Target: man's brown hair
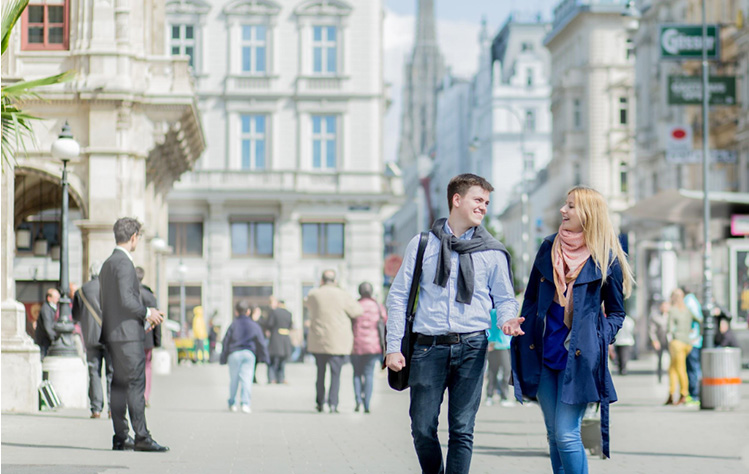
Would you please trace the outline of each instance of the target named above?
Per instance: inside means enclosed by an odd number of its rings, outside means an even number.
[[[474,174],[466,173],[455,176],[451,179],[447,187],[448,210],[452,211],[452,199],[455,194],[459,194],[462,198],[472,186],[478,186],[487,191],[490,192],[494,191],[493,186],[484,178]]]

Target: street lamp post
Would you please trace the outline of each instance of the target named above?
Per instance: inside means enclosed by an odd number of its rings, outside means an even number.
[[[80,155],[80,146],[74,139],[69,126],[66,121],[58,138],[53,144],[51,149],[52,155],[60,159],[63,163],[62,180],[61,239],[60,264],[60,284],[59,317],[54,326],[57,337],[51,346],[49,352],[49,356],[70,356],[77,357],[77,351],[73,338],[74,324],[71,319],[71,311],[69,289],[69,252],[68,223],[69,199],[67,173],[67,162],[76,158]]]
[[[179,334],[180,338],[185,337],[186,316],[185,299],[185,284],[184,280],[188,270],[186,265],[180,260],[180,262],[177,271],[179,275],[180,289],[180,329]]]
[[[157,234],[151,241],[151,246],[154,250],[156,263],[156,298],[159,305],[161,304],[161,279],[160,266],[161,254],[165,252],[168,246],[164,239],[160,238]]]
[[[714,347],[714,330],[712,312],[713,303],[712,298],[712,270],[710,228],[711,212],[709,198],[709,178],[710,174],[709,163],[710,158],[709,153],[709,73],[707,55],[707,44],[706,1],[702,0],[702,118],[703,180],[703,289],[703,315],[704,321],[703,348],[710,349]]]

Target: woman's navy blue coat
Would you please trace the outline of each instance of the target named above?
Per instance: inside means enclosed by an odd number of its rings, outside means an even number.
[[[602,285],[602,275],[592,258],[588,258],[573,286],[573,320],[569,340],[568,357],[563,382],[561,399],[563,403],[574,404],[601,402],[601,428],[604,454],[609,457],[609,403],[617,401],[617,397],[608,368],[608,345],[613,342],[625,316],[623,301],[623,275],[619,262],[615,259],[609,267],[606,282]],[[531,399],[536,399],[543,360],[543,340],[546,316],[555,294],[551,253],[555,233],[544,240],[536,256],[526,290],[521,315],[525,320],[521,327],[525,335],[513,337],[511,345],[513,379],[516,398],[522,402],[523,395]],[[600,304],[604,304],[606,316]]]

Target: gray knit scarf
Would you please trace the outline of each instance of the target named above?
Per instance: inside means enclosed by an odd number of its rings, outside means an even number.
[[[440,252],[437,262],[435,277],[433,283],[445,288],[451,272],[451,252],[456,251],[459,255],[459,260],[456,301],[460,303],[471,304],[474,288],[474,269],[471,253],[489,250],[497,250],[503,252],[507,258],[509,275],[512,280],[510,256],[504,245],[497,240],[482,226],[476,226],[471,240],[460,240],[457,236],[448,233],[444,230],[446,219],[442,218],[434,222],[431,231],[440,241]]]

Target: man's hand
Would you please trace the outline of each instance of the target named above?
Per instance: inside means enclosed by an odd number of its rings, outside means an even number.
[[[149,308],[149,314],[146,319],[150,324],[150,329],[162,323],[164,319],[164,312],[160,311],[155,308]]]
[[[502,330],[505,335],[514,336],[520,336],[525,334],[521,328],[521,324],[526,320],[522,316],[517,318],[513,318],[508,321],[502,326]]]
[[[661,347],[661,345],[659,341],[657,340],[653,340],[652,343],[653,348],[657,351],[660,351]]]
[[[395,372],[401,371],[406,365],[405,357],[399,351],[395,353],[391,353],[386,355],[385,364],[389,369]]]

